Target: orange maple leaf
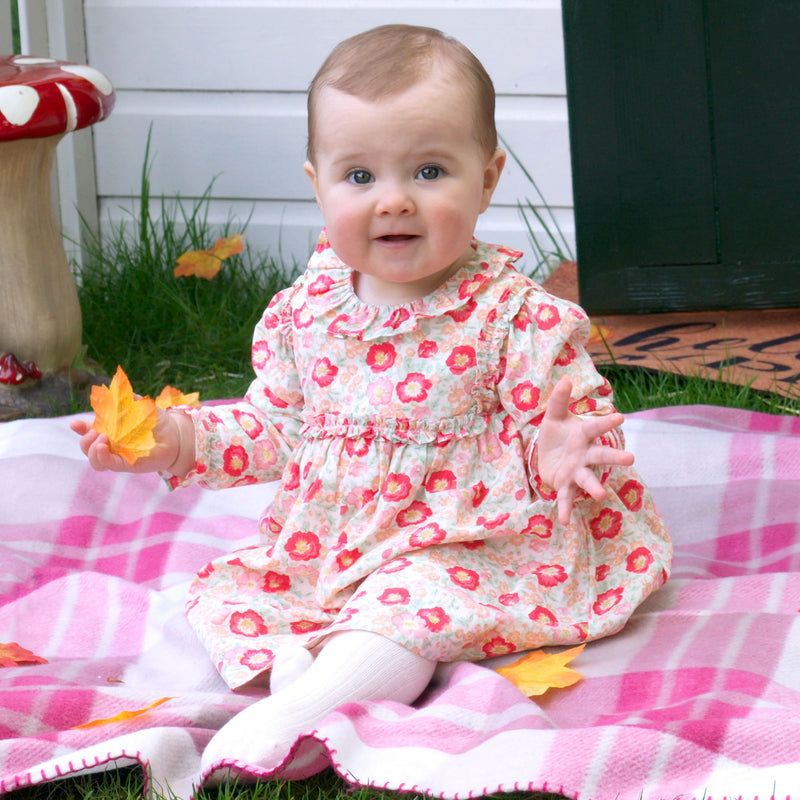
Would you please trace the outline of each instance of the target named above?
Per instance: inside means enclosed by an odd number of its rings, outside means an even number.
[[[48,663],[46,659],[38,656],[15,642],[8,643],[0,643],[0,667],[12,667],[27,664],[39,664]]]
[[[495,668],[498,673],[512,682],[521,691],[529,697],[541,695],[550,688],[565,688],[578,682],[583,676],[565,665],[581,653],[586,645],[581,645],[558,653],[548,654],[541,651],[534,651],[524,656],[508,666]]]
[[[129,379],[119,365],[110,386],[93,386],[91,392],[91,405],[96,415],[92,428],[108,436],[110,451],[124,458],[129,464],[133,464],[137,459],[148,454],[156,444],[152,432],[158,420],[158,410],[154,401],[147,396],[136,400]]]
[[[97,719],[72,727],[73,730],[96,727],[116,722],[125,721],[142,715],[162,704],[174,698],[172,697],[163,697],[158,700],[144,707],[130,711],[126,710],[120,712],[112,717]]]
[[[234,234],[230,236],[219,238],[211,248],[207,250],[188,251],[180,256],[177,261],[178,266],[174,270],[174,276],[179,277],[193,275],[210,280],[221,270],[222,261],[237,253],[243,252],[244,247],[243,234]]]
[[[196,408],[200,408],[199,396],[199,392],[193,392],[187,395],[176,388],[171,386],[165,386],[155,400],[156,406],[165,410],[173,406],[182,405],[189,405]]]

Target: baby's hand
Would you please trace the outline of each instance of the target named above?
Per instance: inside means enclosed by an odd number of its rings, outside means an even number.
[[[573,414],[569,409],[572,383],[564,377],[554,388],[541,424],[537,441],[539,473],[543,482],[552,487],[557,493],[558,519],[563,524],[568,524],[576,494],[581,488],[596,500],[603,500],[607,494],[592,467],[602,465],[630,465],[635,461],[632,453],[600,444],[597,439],[622,424],[624,417],[618,413],[584,419]]]
[[[152,431],[156,444],[147,456],[140,457],[132,465],[122,457],[111,452],[107,435],[98,433],[86,421],[79,419],[73,420],[70,424],[71,429],[81,437],[80,447],[94,469],[100,471],[108,470],[122,472],[140,473],[155,471],[172,471],[181,454],[181,440],[178,415],[159,411],[159,419]]]

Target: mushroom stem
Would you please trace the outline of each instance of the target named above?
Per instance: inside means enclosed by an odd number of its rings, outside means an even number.
[[[0,353],[11,352],[21,361],[34,361],[45,372],[71,365],[79,351],[82,337],[81,314],[77,291],[53,209],[51,178],[56,146],[63,135],[0,142]]]

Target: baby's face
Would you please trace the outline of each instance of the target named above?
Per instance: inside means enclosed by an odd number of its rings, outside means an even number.
[[[474,135],[475,116],[467,92],[452,79],[435,70],[431,77],[403,92],[372,102],[324,86],[317,95],[314,162],[305,165],[325,220],[329,239],[337,255],[358,273],[356,288],[360,298],[375,304],[396,304],[423,297],[435,289],[467,260],[477,218],[487,208],[505,162],[505,154],[499,150],[488,156]]]

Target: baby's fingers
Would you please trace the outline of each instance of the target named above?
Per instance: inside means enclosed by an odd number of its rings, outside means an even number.
[[[604,445],[599,444],[595,444],[588,449],[587,454],[586,463],[595,466],[629,466],[633,464],[635,459],[633,453]]]

